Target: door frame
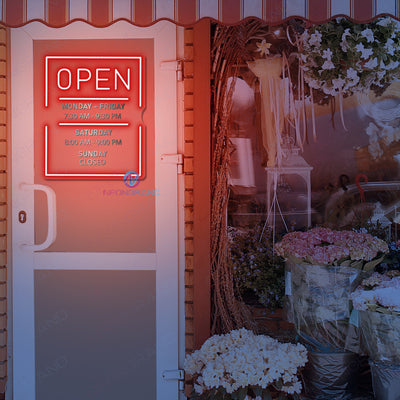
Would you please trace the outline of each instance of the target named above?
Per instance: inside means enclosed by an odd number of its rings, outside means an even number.
[[[178,289],[174,300],[177,306],[175,335],[171,335],[170,339],[172,342],[177,341],[177,353],[175,357],[177,366],[182,367],[185,354],[184,282],[184,265],[185,261],[184,244],[184,175],[178,175],[174,172],[177,178],[177,190],[175,203],[177,207],[177,255],[176,259],[178,264],[176,276]],[[33,22],[24,27],[12,30],[22,29],[28,31],[36,29],[54,33],[61,37],[69,36],[68,31],[73,31],[76,26],[82,26],[88,31],[92,32],[94,38],[114,38],[114,31],[121,27],[123,31],[138,31],[147,33],[140,37],[154,37],[153,31],[170,24],[176,31],[176,57],[183,57],[183,29],[172,23],[164,21],[147,28],[136,27],[124,21],[120,21],[106,28],[95,28],[83,22],[75,22],[63,28],[48,28],[37,22]],[[183,152],[183,123],[181,115],[183,115],[183,82],[178,82],[177,87],[177,101],[176,136],[177,142],[171,146],[170,153]],[[9,304],[10,311],[8,344],[9,366],[8,383],[6,393],[6,399],[12,399],[14,395],[13,372],[13,340],[14,334],[12,328],[13,309],[15,305],[11,289],[11,300]],[[158,171],[160,164],[158,145],[156,139],[155,162],[156,187],[161,187],[162,183]],[[9,215],[10,237],[12,237],[12,227],[17,224],[14,204],[10,201]],[[159,364],[159,352],[157,352],[157,386],[162,387],[163,383],[160,371],[171,368]],[[157,296],[161,283],[171,278],[157,268]],[[156,243],[157,253],[162,243],[159,238],[163,228],[156,224]],[[8,244],[10,261],[9,265],[13,265],[13,255],[12,239]],[[13,171],[9,164],[9,196],[12,190],[12,183],[11,178]],[[160,71],[155,64],[155,100],[157,95],[157,75]],[[11,86],[12,76],[11,68],[9,67],[9,92],[12,96]],[[7,127],[11,138],[9,142],[10,147],[13,140],[11,122]],[[162,309],[158,308],[163,305],[157,302],[157,315],[163,315]],[[33,167],[30,172],[29,181],[33,183]],[[166,332],[159,332],[157,327],[157,347],[159,337]],[[11,147],[9,160],[10,164],[13,162],[12,151]],[[164,167],[174,171],[175,165]],[[9,289],[13,288],[13,282],[11,276]],[[155,129],[157,133],[157,119],[155,119]],[[122,37],[120,33],[115,33],[115,36]],[[53,38],[45,35],[47,40]],[[160,206],[156,205],[156,213]],[[27,262],[33,262],[33,253],[31,256],[32,260]],[[10,39],[11,51],[13,44]],[[14,112],[10,106],[10,113]],[[155,55],[155,61],[159,58]],[[33,39],[40,39],[39,36]],[[12,114],[9,120],[12,121]],[[164,149],[164,153],[169,151]],[[157,326],[159,321],[157,316]]]

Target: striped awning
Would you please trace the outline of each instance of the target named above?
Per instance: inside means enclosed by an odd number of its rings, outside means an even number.
[[[34,20],[40,20],[53,27],[63,26],[75,20],[84,20],[95,26],[103,27],[121,19],[126,20],[137,26],[148,26],[162,19],[168,19],[180,25],[191,25],[203,18],[211,18],[228,25],[236,24],[248,17],[255,17],[271,24],[278,24],[287,19],[294,16],[300,17],[314,23],[321,23],[339,15],[347,16],[357,22],[367,22],[382,14],[391,15],[399,20],[400,14],[400,0],[0,0],[0,19],[3,24],[10,27],[17,27]]]

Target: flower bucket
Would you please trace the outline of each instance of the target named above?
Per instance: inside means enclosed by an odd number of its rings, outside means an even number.
[[[370,363],[372,378],[372,382],[374,394],[376,400],[400,400],[400,365],[391,365],[379,362],[375,362],[370,359]]]
[[[370,363],[374,395],[377,400],[400,400],[400,316],[371,311],[359,311],[359,315],[360,325],[365,347],[370,359]]]
[[[335,266],[317,265],[304,263],[298,264],[287,262],[286,267],[287,271],[286,276],[286,290],[286,302],[287,312],[295,326],[296,331],[303,343],[307,345],[308,349],[317,352],[342,352],[346,350],[357,352],[358,334],[349,322],[351,310],[350,294],[364,273],[360,270],[344,266]],[[350,349],[348,344],[352,344]]]
[[[372,361],[382,363],[393,365],[400,365],[400,316],[370,311],[359,311],[359,317],[361,330],[364,340],[367,353]]]
[[[356,373],[359,369],[359,355],[350,352],[336,353],[329,353],[309,352],[308,357],[309,361],[303,373],[305,392],[308,398],[315,400],[353,400],[357,386]]]

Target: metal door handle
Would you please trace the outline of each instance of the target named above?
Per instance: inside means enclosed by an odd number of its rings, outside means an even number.
[[[47,186],[39,184],[33,184],[21,183],[20,188],[24,190],[37,190],[42,191],[46,194],[48,209],[48,227],[47,236],[44,242],[40,244],[32,244],[34,245],[23,244],[22,246],[27,249],[34,251],[38,251],[43,250],[47,248],[55,241],[57,229],[56,228],[56,195],[53,189]]]

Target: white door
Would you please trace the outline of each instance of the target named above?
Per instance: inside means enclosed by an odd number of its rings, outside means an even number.
[[[12,362],[13,400],[123,400],[127,399],[166,400],[178,399],[178,381],[171,379],[178,368],[178,206],[177,167],[173,157],[162,157],[177,153],[177,105],[176,72],[168,68],[161,68],[161,62],[175,60],[177,26],[164,21],[148,28],[137,28],[123,21],[98,30],[80,21],[63,28],[53,29],[36,22],[11,31],[11,72],[12,206],[10,219],[12,226]]]

